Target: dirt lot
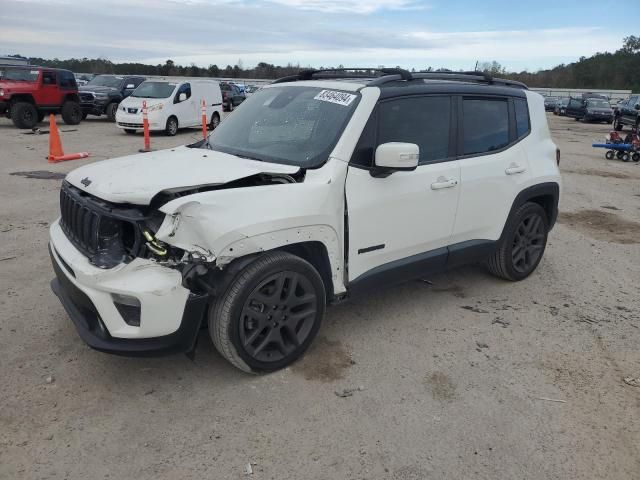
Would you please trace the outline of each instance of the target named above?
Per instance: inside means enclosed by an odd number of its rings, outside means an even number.
[[[26,178],[12,173],[41,170],[63,174],[86,161],[47,165],[47,136],[26,135],[0,118],[0,479],[406,479],[637,479],[640,475],[640,388],[625,383],[624,378],[640,378],[640,165],[604,160],[604,151],[589,147],[609,130],[607,125],[584,125],[568,119],[549,116],[553,135],[561,149],[564,190],[559,223],[551,234],[547,253],[535,275],[516,285],[489,277],[481,267],[471,267],[379,292],[330,309],[315,345],[301,362],[279,373],[260,377],[246,376],[217,355],[203,331],[194,363],[182,355],[157,359],[127,359],[100,354],[85,347],[48,285],[52,274],[47,251],[47,225],[56,217],[59,181]],[[77,127],[61,126],[66,151],[90,150],[93,161],[132,153],[142,146],[142,137],[126,135],[104,120],[90,119]],[[200,137],[196,129],[173,138],[153,136],[154,148],[183,144]],[[335,395],[345,389],[355,389],[349,397]],[[253,475],[245,474],[246,464],[251,463]]]

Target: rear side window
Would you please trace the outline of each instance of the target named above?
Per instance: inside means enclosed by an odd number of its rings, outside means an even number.
[[[447,96],[439,97],[423,97],[403,98],[382,103],[379,107],[379,121],[377,145],[389,142],[400,142],[413,143],[419,145],[421,164],[432,162],[445,159],[449,156],[449,138],[451,118],[451,99]]]
[[[523,99],[514,99],[514,103],[516,123],[516,128],[517,138],[519,139],[527,135],[530,129],[530,124],[528,108],[527,101]]]
[[[506,99],[463,99],[463,149],[464,155],[482,154],[502,149],[509,144],[509,122],[508,103]]]

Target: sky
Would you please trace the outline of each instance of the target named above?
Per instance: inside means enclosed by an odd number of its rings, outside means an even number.
[[[634,34],[635,22],[622,22],[620,16],[637,9],[637,0],[599,1],[548,0],[526,1],[469,0],[70,0],[0,0],[0,55],[11,54],[48,58],[105,58],[115,62],[131,61],[155,64],[171,59],[177,64],[205,66],[216,64],[221,68],[241,62],[246,69],[262,61],[279,65],[290,63],[305,66],[397,66],[420,69],[430,66],[457,69],[473,69],[476,62],[497,61],[510,71],[536,71],[604,51],[613,52],[621,47],[623,37]]]

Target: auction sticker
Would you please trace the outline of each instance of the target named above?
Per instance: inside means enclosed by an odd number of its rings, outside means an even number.
[[[330,90],[323,90],[315,96],[314,99],[317,100],[333,103],[345,106],[349,106],[353,101],[356,97],[356,95],[350,94],[348,93]]]

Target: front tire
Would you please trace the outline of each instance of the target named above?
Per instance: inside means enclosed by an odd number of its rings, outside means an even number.
[[[77,125],[81,122],[82,118],[82,110],[79,103],[74,101],[68,101],[63,104],[61,111],[61,115],[65,124],[70,125]]]
[[[167,121],[165,130],[165,134],[168,136],[175,136],[178,132],[178,121],[176,117],[172,116],[167,119]]]
[[[112,122],[115,122],[116,115],[118,107],[117,103],[113,102],[108,105],[105,110],[105,114],[106,114],[108,120]]]
[[[301,258],[285,252],[270,252],[259,257],[238,273],[225,291],[210,309],[208,322],[210,334],[215,347],[226,359],[239,369],[249,373],[271,372],[285,367],[293,362],[305,352],[319,330],[325,309],[325,288],[319,273],[311,264]]]
[[[544,209],[536,203],[528,202],[518,208],[507,222],[502,240],[496,251],[488,260],[488,270],[495,276],[512,281],[519,281],[529,276],[536,269],[545,251],[549,226],[548,220]]]
[[[621,123],[619,118],[616,118],[614,121],[614,130],[618,131],[622,131],[623,129],[623,124]]]
[[[217,112],[216,112],[212,114],[211,121],[209,126],[211,131],[215,130],[219,125],[220,123],[220,118]]]
[[[30,129],[36,126],[38,122],[38,111],[33,104],[26,102],[16,102],[11,108],[11,119],[15,126],[20,129]]]

